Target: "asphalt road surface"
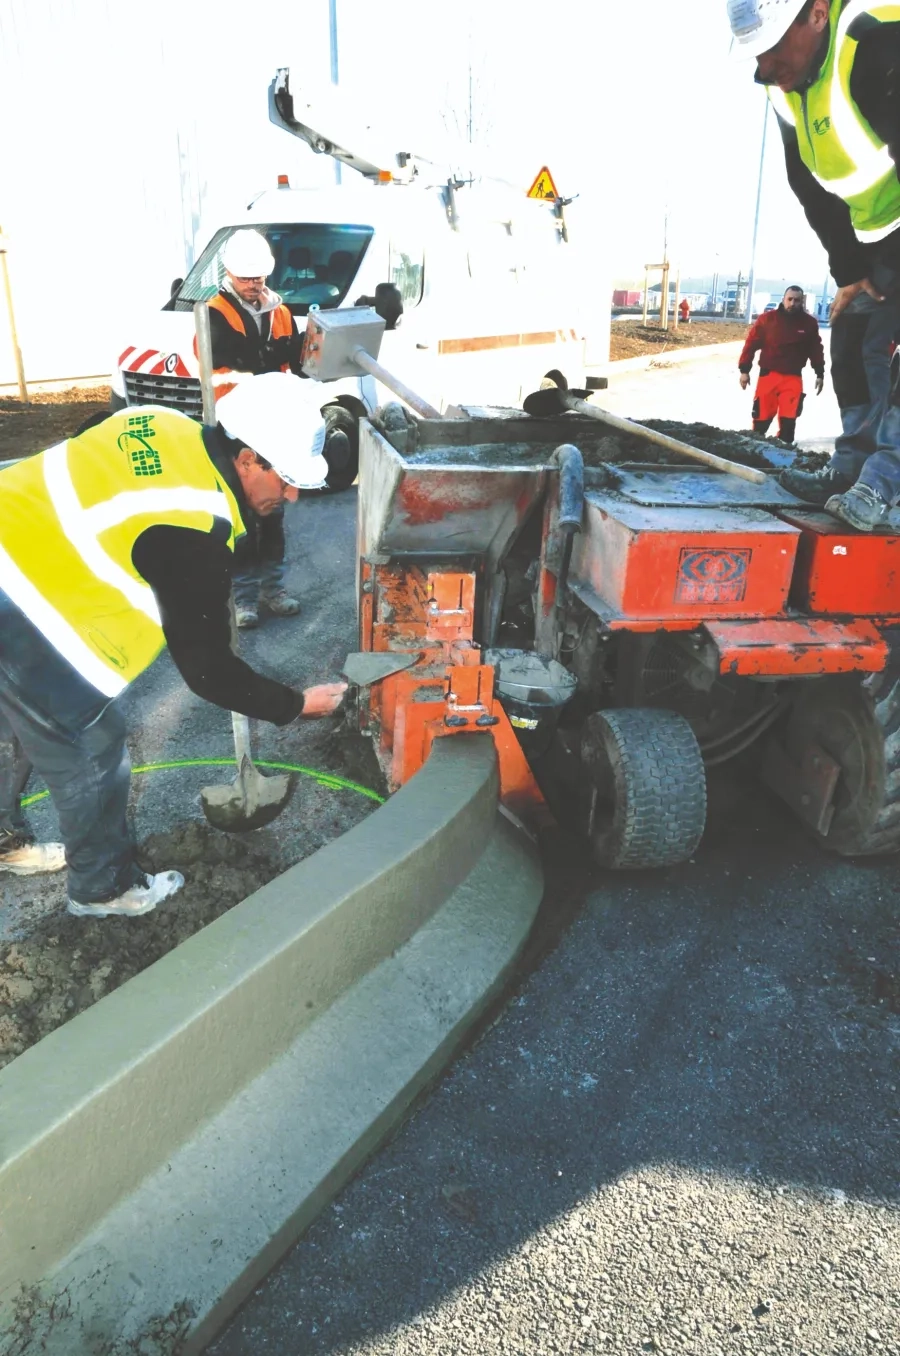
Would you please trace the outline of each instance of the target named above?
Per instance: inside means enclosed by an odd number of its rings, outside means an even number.
[[[590,1352],[771,1353],[814,1356],[900,1351],[900,1160],[900,993],[897,986],[897,866],[891,861],[849,864],[824,855],[757,788],[723,777],[713,785],[711,825],[694,862],[665,872],[613,875],[590,868],[571,848],[555,866],[542,927],[552,935],[554,909],[577,914],[496,1023],[455,1067],[394,1141],[369,1164],[262,1285],[211,1349],[215,1356],[343,1356]]]
[[[537,939],[513,1000],[392,1141],[341,1194],[265,1281],[211,1348],[213,1356],[419,1356],[588,1352],[771,1353],[812,1356],[900,1353],[900,1093],[900,937],[894,860],[848,863],[819,852],[779,804],[751,782],[723,773],[712,784],[710,826],[694,862],[669,871],[615,875],[591,866],[575,842],[557,839],[548,866],[549,886]],[[350,499],[328,512],[349,515]],[[656,413],[635,400],[630,413]]]

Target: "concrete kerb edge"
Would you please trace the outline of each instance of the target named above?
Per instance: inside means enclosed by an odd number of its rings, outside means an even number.
[[[737,358],[743,346],[742,341],[738,340],[724,343],[663,351],[609,362],[608,369],[610,378],[625,372],[646,370],[657,364],[678,364],[726,355],[733,353]]]
[[[414,782],[338,842],[320,850],[0,1071],[0,1201],[0,1295],[8,1301],[21,1284],[45,1284],[64,1261],[205,1126],[221,1116],[255,1079],[325,1020],[333,1007],[414,940],[418,931],[435,919],[467,880],[496,836],[497,775],[493,743],[487,738],[439,741],[434,755]],[[539,901],[528,900],[522,944]],[[402,1107],[409,1103],[395,1089],[388,1101]]]

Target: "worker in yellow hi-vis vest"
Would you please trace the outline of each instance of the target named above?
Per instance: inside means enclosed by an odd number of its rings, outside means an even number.
[[[114,701],[166,646],[187,685],[200,696],[227,709],[279,725],[335,711],[346,685],[333,682],[299,691],[256,673],[232,652],[230,622],[233,552],[249,512],[266,516],[297,500],[301,488],[320,488],[329,469],[321,451],[325,434],[314,385],[290,374],[270,373],[249,378],[217,403],[218,424],[205,428],[181,413],[161,407],[129,407],[42,453],[0,470],[0,872],[27,875],[68,867],[68,911],[78,916],[137,915],[149,911],[184,884],[175,870],[146,876],[137,865],[126,817],[130,776],[124,720]],[[35,844],[21,810],[20,796],[32,766],[46,782],[58,814],[63,842]]]
[[[841,412],[842,430],[829,465],[818,473],[789,470],[781,476],[786,488],[808,502],[820,505],[862,532],[885,525],[900,494],[900,358],[891,369],[892,344],[900,328],[900,182],[897,168],[900,144],[900,3],[874,3],[870,0],[726,0],[735,55],[756,58],[756,80],[765,86],[780,123],[789,182],[827,253],[838,291],[832,310],[832,377]]]

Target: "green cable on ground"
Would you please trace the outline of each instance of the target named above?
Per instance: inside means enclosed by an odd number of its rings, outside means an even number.
[[[291,772],[310,777],[322,786],[332,789],[346,789],[361,795],[379,804],[384,803],[384,798],[371,789],[344,778],[300,765],[268,761],[257,761],[254,766],[285,772]],[[156,762],[132,768],[134,775],[157,771],[207,767],[236,767],[235,758],[204,758]],[[21,799],[21,807],[25,808],[49,797],[49,791],[45,790]]]

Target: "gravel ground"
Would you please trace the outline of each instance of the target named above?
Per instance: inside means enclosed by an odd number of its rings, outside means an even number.
[[[900,1352],[900,1161],[900,1005],[895,863],[852,864],[825,856],[758,789],[722,775],[712,788],[713,820],[694,863],[660,873],[606,875],[584,863],[573,845],[562,854],[570,889],[583,892],[583,910],[497,1023],[455,1068],[401,1133],[344,1192],[265,1282],[210,1350],[212,1356],[466,1356],[484,1353],[655,1352],[842,1356]],[[553,929],[554,886],[545,907],[544,929]]]
[[[27,403],[12,397],[0,397],[0,460],[21,457],[37,452],[73,434],[83,421],[91,415],[109,407],[109,386],[73,387],[60,391],[32,392]]]
[[[668,332],[659,327],[658,319],[645,327],[640,320],[618,321],[612,327],[610,357],[612,361],[649,354],[658,355],[678,349],[745,340],[749,328],[744,322],[693,320],[687,325],[680,324],[676,327],[671,322]]]

